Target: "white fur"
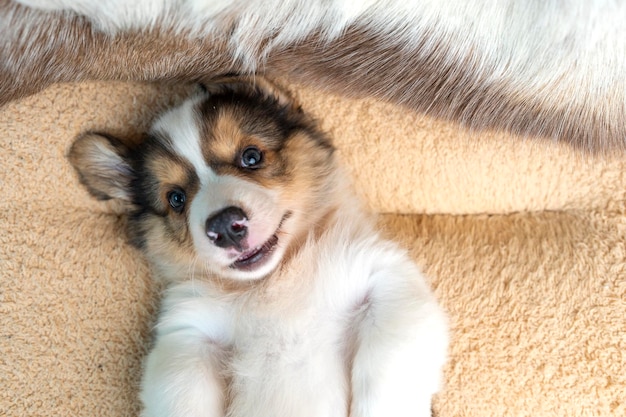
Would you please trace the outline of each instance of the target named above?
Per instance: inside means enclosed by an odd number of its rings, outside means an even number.
[[[185,159],[192,165],[200,180],[204,185],[207,182],[215,181],[216,177],[205,161],[202,156],[201,142],[197,117],[194,110],[198,103],[202,100],[203,96],[198,96],[184,102],[181,106],[172,109],[161,116],[155,123],[152,128],[153,133],[159,135],[163,135],[168,138],[175,152]]]
[[[231,176],[218,176],[214,182],[204,184],[192,201],[189,218],[189,228],[192,234],[196,250],[198,254],[198,262],[202,262],[207,268],[224,277],[241,280],[257,279],[266,275],[275,268],[287,247],[289,242],[289,235],[282,235],[278,246],[272,254],[271,260],[261,267],[250,272],[229,268],[239,254],[235,249],[216,251],[216,246],[206,239],[205,222],[213,214],[229,206],[241,207],[248,216],[249,220],[247,225],[249,232],[247,243],[250,248],[262,246],[277,230],[284,213],[277,204],[277,195],[271,191]]]
[[[431,397],[439,388],[447,344],[446,320],[414,264],[394,245],[363,231],[362,218],[342,216],[318,242],[311,242],[295,263],[301,266],[284,272],[276,287],[254,294],[226,297],[213,291],[209,285],[197,282],[176,285],[166,293],[163,311],[158,324],[156,344],[148,359],[142,392],[146,417],[221,416],[225,374],[233,385],[228,416],[293,417],[430,416]],[[352,353],[355,357],[351,364],[347,359]]]
[[[326,197],[329,207],[334,207],[321,232],[311,232],[291,259],[282,259],[291,232],[301,220],[296,212],[283,225],[287,233],[279,238],[282,246],[272,253],[272,260],[255,271],[237,274],[228,268],[228,250],[211,244],[205,235],[204,222],[213,211],[234,204],[251,212],[249,227],[252,235],[259,227],[268,238],[277,227],[282,212],[280,195],[242,179],[214,174],[201,157],[198,128],[194,120],[194,99],[158,120],[153,130],[171,138],[175,150],[196,168],[202,185],[192,201],[188,220],[198,257],[220,278],[259,280],[244,291],[225,291],[211,282],[189,278],[175,280],[166,292],[156,330],[155,345],[148,356],[141,391],[144,417],[349,417],[430,417],[432,395],[438,391],[448,343],[446,318],[418,269],[403,250],[379,237],[368,215],[363,212],[344,181],[339,179]]]

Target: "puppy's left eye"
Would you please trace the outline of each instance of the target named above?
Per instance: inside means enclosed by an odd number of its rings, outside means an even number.
[[[249,146],[242,151],[240,162],[240,166],[244,168],[248,168],[252,169],[259,168],[263,159],[263,155],[261,151],[255,146]]]
[[[186,201],[186,197],[185,193],[181,190],[174,190],[169,192],[167,196],[170,206],[177,212],[181,212],[183,209]]]

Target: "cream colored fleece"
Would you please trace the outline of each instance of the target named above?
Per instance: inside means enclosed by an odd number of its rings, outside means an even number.
[[[522,140],[489,133],[468,133],[449,124],[410,113],[402,108],[367,100],[349,100],[294,86],[305,108],[320,118],[325,129],[330,131],[358,189],[373,209],[382,213],[381,226],[387,235],[404,243],[424,269],[452,321],[452,344],[445,376],[446,383],[433,408],[438,417],[533,416],[626,416],[626,155],[588,156],[556,144]],[[114,83],[59,85],[0,110],[0,146],[3,154],[0,182],[0,416],[135,416],[138,410],[137,393],[142,358],[150,341],[149,333],[157,292],[138,253],[124,242],[123,222],[111,209],[91,199],[78,183],[64,155],[73,138],[82,131],[98,129],[121,133],[136,132],[146,127],[156,112],[180,100],[190,88]]]

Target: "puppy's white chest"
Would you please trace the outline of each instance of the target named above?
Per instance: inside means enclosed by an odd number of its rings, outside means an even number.
[[[347,322],[339,316],[334,315],[318,300],[310,300],[299,308],[268,314],[242,313],[236,325],[230,361],[227,365],[233,395],[230,406],[233,415],[244,415],[243,411],[260,402],[267,405],[260,414],[254,413],[258,417],[279,415],[302,416],[347,416],[348,374],[346,355],[348,350]]]

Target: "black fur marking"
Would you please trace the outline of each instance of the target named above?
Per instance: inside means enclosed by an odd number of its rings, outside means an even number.
[[[163,198],[162,189],[162,184],[149,167],[149,163],[157,158],[162,158],[184,168],[187,175],[182,184],[169,184],[178,187],[187,193],[189,201],[199,186],[199,178],[189,163],[178,155],[172,150],[171,139],[160,136],[148,135],[139,147],[133,151],[129,158],[136,174],[131,184],[131,193],[134,209],[129,216],[129,238],[135,247],[142,248],[146,245],[144,223],[151,217],[157,217],[162,221],[173,239],[182,242],[187,233],[186,224],[188,205],[180,212],[175,212]],[[177,221],[173,222],[169,220],[170,214],[177,215]]]
[[[241,168],[241,152],[253,143],[242,142],[233,147],[227,159],[219,159],[210,151],[203,151],[206,162],[218,173],[240,175],[253,181],[265,179],[271,179],[283,182],[289,181],[291,171],[288,167],[287,156],[282,153],[285,146],[299,133],[303,134],[318,147],[332,155],[334,148],[327,136],[321,133],[315,120],[304,114],[299,106],[288,96],[279,97],[257,85],[243,82],[233,82],[210,87],[208,97],[199,104],[198,113],[200,118],[201,136],[207,143],[206,148],[211,149],[210,141],[214,140],[213,131],[219,117],[226,115],[236,123],[243,135],[262,140],[261,149],[264,153],[268,151],[274,154],[274,158],[254,172]]]

